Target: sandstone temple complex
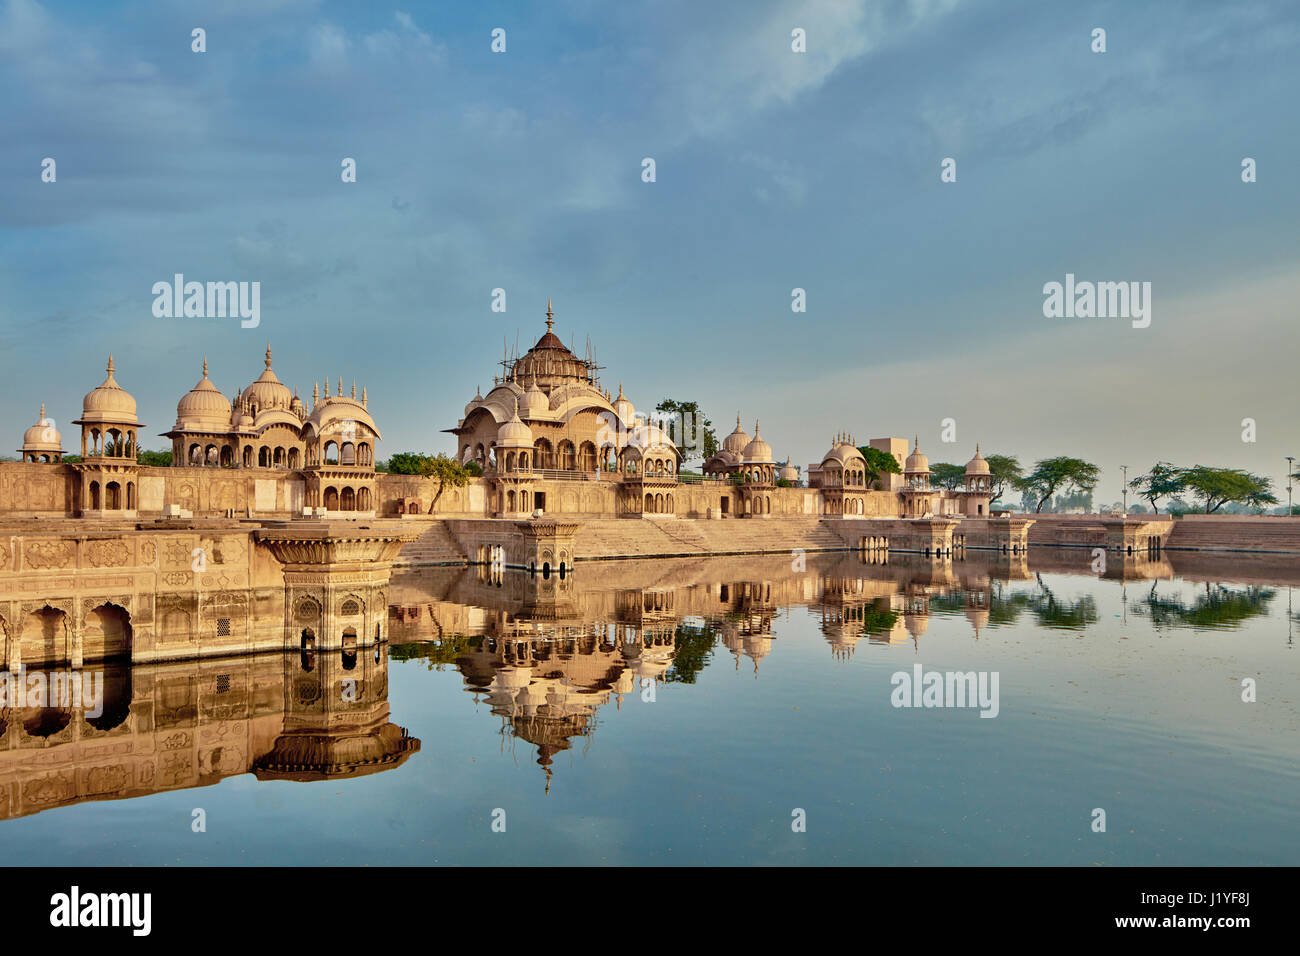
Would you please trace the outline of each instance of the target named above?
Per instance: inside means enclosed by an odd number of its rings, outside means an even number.
[[[170,466],[141,463],[146,431],[131,392],[148,372],[107,359],[105,378],[85,393],[72,424],[80,431],[70,450],[46,409],[58,414],[67,396],[51,394],[22,438],[19,461],[0,463],[0,672],[117,659],[146,664],[268,651],[362,655],[389,642],[389,586],[392,567],[475,565],[498,577],[509,567],[546,576],[582,573],[577,563],[613,559],[767,554],[798,563],[805,552],[856,551],[885,560],[891,552],[911,552],[942,563],[967,547],[1023,555],[1033,519],[989,513],[993,481],[977,447],[958,491],[936,488],[920,443],[885,437],[861,446],[843,433],[804,472],[779,457],[756,421],[752,435],[738,422],[705,460],[690,423],[639,413],[622,389],[605,389],[590,345],[582,357],[560,340],[548,302],[545,333],[523,354],[506,353],[486,395],[480,389],[448,429],[446,452],[472,474],[463,484],[378,471],[382,396],[336,378],[294,388],[279,380],[268,345],[257,378],[228,396],[215,386],[205,359],[197,383],[179,399],[170,428],[152,427],[172,444]],[[1158,547],[1167,529],[1129,521],[1080,531],[1076,543],[1125,550]],[[873,473],[863,449],[895,457],[898,473]]]
[[[487,395],[476,394],[448,434],[454,436],[457,460],[477,463],[483,476],[440,495],[435,481],[375,472],[380,434],[365,387],[312,383],[310,402],[277,378],[268,345],[261,375],[229,398],[214,386],[204,359],[201,378],[177,403],[175,423],[159,436],[171,440],[171,467],[142,466],[137,457],[146,425],[137,419],[135,397],[121,384],[111,355],[104,381],[86,393],[73,424],[80,427],[79,461],[67,462],[62,436],[42,403],[39,418],[23,435],[19,463],[0,466],[0,517],[140,519],[167,515],[201,517],[361,519],[433,513],[498,518],[607,516],[757,519],[783,516],[876,517],[987,516],[991,492],[988,464],[977,451],[966,467],[965,487],[955,492],[931,486],[928,458],[898,438],[874,439],[870,446],[895,456],[902,474],[871,475],[861,451],[847,435],[837,435],[820,462],[809,464],[805,483],[788,460],[781,464],[756,424],[752,438],[739,423],[697,472],[683,471],[683,451],[672,438],[673,424],[638,411],[619,385],[617,396],[602,388],[592,353],[580,359],[553,331],[554,315],[548,304],[545,333],[523,356],[507,356]]]

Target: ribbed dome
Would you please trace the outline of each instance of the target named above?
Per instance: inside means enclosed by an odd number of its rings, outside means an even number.
[[[45,405],[42,404],[37,422],[25,431],[23,439],[23,446],[20,452],[35,452],[40,453],[51,452],[62,453],[61,436],[58,430],[53,427],[53,421],[46,418]]]
[[[904,473],[928,473],[930,470],[927,456],[926,456],[919,451],[919,436],[915,441],[913,452],[906,460],[904,469]]]
[[[533,444],[532,430],[519,418],[517,401],[514,412],[511,418],[499,427],[496,442],[497,448],[531,448]]]
[[[535,379],[525,392],[520,403],[520,410],[524,418],[536,418],[550,410],[550,402],[548,398],[537,385]]]
[[[778,478],[792,482],[797,482],[799,479],[799,473],[798,468],[792,465],[788,459],[781,467],[778,472]]]
[[[990,475],[990,469],[988,463],[980,453],[978,443],[975,455],[966,465],[965,473],[972,476],[979,475]]]
[[[176,429],[188,431],[224,431],[229,428],[232,412],[231,403],[208,379],[208,366],[205,358],[203,365],[202,379],[178,402]]]
[[[773,462],[771,445],[759,436],[759,424],[756,420],[756,429],[754,438],[744,447],[742,455],[747,462],[765,464]]]
[[[865,461],[861,451],[847,435],[838,435],[834,438],[832,447],[824,457],[823,464],[830,462],[837,463],[842,466],[850,462],[860,462]]]
[[[260,410],[264,408],[283,408],[288,409],[291,405],[293,397],[290,389],[281,382],[272,370],[272,353],[268,343],[265,355],[265,369],[258,379],[247,387],[240,396],[244,401]]]
[[[113,359],[110,354],[107,366],[107,378],[102,384],[87,394],[83,400],[82,422],[89,423],[139,424],[136,418],[136,401],[115,381]]]
[[[746,448],[750,442],[750,438],[741,426],[738,412],[735,430],[723,440],[723,449],[739,456],[743,455]]]
[[[466,417],[484,400],[480,388],[476,386],[476,393],[473,399],[465,406],[464,413]]]

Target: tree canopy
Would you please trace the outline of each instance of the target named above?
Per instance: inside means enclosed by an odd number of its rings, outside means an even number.
[[[463,487],[476,474],[466,465],[462,465],[445,454],[433,456],[411,452],[395,453],[387,462],[389,474],[414,475],[434,480],[438,487],[430,506],[431,510],[447,487]]]
[[[1184,470],[1167,462],[1157,462],[1150,471],[1131,480],[1128,485],[1142,498],[1148,501],[1155,513],[1159,513],[1158,500],[1163,497],[1177,496],[1186,489],[1184,478]]]
[[[880,480],[885,473],[901,474],[901,468],[894,454],[869,446],[859,446],[858,450],[864,455],[868,480],[873,482]]]
[[[1094,490],[1100,476],[1100,469],[1095,464],[1076,458],[1061,456],[1041,460],[1037,462],[1033,471],[1016,482],[1016,487],[1031,494],[1039,500],[1035,512],[1041,512],[1044,505],[1060,487],[1075,493],[1087,493]]]
[[[961,465],[940,462],[931,464],[930,468],[932,485],[943,489],[955,491],[961,489],[964,483],[965,475],[965,467]]]
[[[1008,486],[1015,487],[1022,477],[1022,468],[1017,458],[1012,456],[994,454],[985,457],[990,470],[991,502],[998,500]]]
[[[1266,505],[1277,503],[1277,498],[1271,493],[1272,479],[1251,474],[1242,470],[1198,465],[1182,470],[1183,487],[1204,504],[1204,514],[1213,513],[1229,502],[1239,502],[1248,506],[1261,508]]]
[[[719,445],[712,423],[700,410],[697,401],[679,401],[667,398],[656,405],[656,412],[662,413],[664,427],[682,455],[683,461],[706,460],[717,453]]]

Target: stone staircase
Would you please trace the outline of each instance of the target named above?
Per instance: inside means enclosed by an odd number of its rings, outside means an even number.
[[[578,558],[653,557],[710,554],[763,553],[788,553],[797,547],[806,551],[846,549],[849,545],[817,517],[794,518],[698,520],[665,518],[619,519],[593,519],[584,522],[577,532],[575,552]]]
[[[1170,549],[1276,552],[1300,552],[1300,518],[1265,518],[1243,517],[1239,519],[1218,516],[1209,518],[1186,517],[1175,521],[1166,545]]]
[[[427,524],[422,534],[414,541],[406,543],[393,563],[394,567],[443,564],[464,564],[468,559],[454,537],[442,521],[434,521]]]

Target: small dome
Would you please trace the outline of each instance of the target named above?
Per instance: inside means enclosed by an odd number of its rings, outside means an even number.
[[[476,393],[473,399],[465,406],[464,413],[466,418],[483,400],[480,388],[476,386]]]
[[[23,453],[29,452],[40,453],[62,453],[60,432],[54,426],[53,420],[46,418],[45,405],[42,404],[37,422],[24,431],[23,446],[19,451]]]
[[[799,469],[791,464],[788,457],[787,460],[781,467],[778,472],[778,478],[792,482],[797,482],[799,479]]]
[[[904,474],[913,473],[929,473],[930,469],[927,457],[919,451],[919,436],[915,440],[913,452],[906,460],[904,470]]]
[[[107,366],[107,378],[103,383],[85,396],[83,402],[82,421],[86,423],[139,424],[136,418],[136,403],[133,397],[118,385],[114,377],[114,363],[110,354]]]
[[[635,415],[635,409],[632,403],[625,397],[622,384],[620,382],[618,395],[613,404],[614,411],[621,421],[625,423],[630,423]]]
[[[550,401],[545,394],[537,385],[535,378],[522,397],[520,404],[520,410],[524,418],[536,418],[545,413],[550,411]]]
[[[975,455],[967,464],[965,471],[966,475],[974,476],[979,475],[990,475],[990,469],[988,463],[983,457],[980,452],[978,443]]]
[[[773,463],[772,448],[759,434],[759,426],[756,420],[756,429],[754,438],[745,446],[742,453],[746,462],[763,464]]]
[[[268,343],[265,355],[265,369],[257,380],[244,389],[241,397],[252,406],[258,409],[289,408],[293,397],[288,387],[281,382],[272,370],[272,353]]]
[[[746,448],[750,442],[750,438],[741,426],[738,412],[735,430],[723,440],[723,449],[735,455],[740,456],[744,454]]]
[[[204,359],[202,379],[178,402],[176,429],[188,431],[224,431],[229,427],[232,411],[230,403],[208,378],[208,364]]]
[[[518,409],[518,402],[516,402],[514,413],[511,418],[499,427],[496,442],[497,448],[532,448],[533,440],[531,429],[519,418]]]

